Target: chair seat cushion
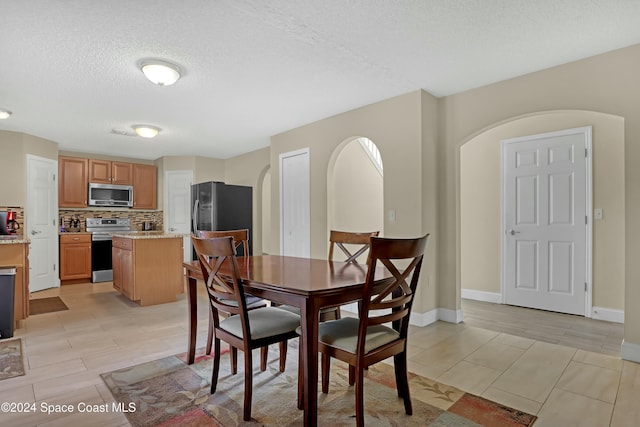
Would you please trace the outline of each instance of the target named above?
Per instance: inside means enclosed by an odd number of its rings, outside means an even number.
[[[356,353],[356,349],[358,337],[359,319],[350,317],[337,320],[325,322],[319,324],[319,341],[326,344],[354,354]],[[384,325],[376,325],[368,327],[366,336],[365,353],[366,353],[400,338],[399,333],[393,329]]]
[[[300,324],[300,316],[287,311],[272,307],[265,307],[248,311],[247,313],[249,320],[251,332],[251,338],[255,340],[271,336],[283,334],[294,331]],[[243,337],[241,320],[241,316],[237,315],[223,319],[220,323],[220,328],[238,337]]]

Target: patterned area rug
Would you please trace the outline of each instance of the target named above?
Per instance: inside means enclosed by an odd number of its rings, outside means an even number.
[[[22,353],[21,339],[7,340],[0,340],[0,380],[2,380],[19,376],[25,375]]]
[[[252,422],[242,421],[243,393],[242,352],[238,352],[239,374],[230,375],[229,357],[223,356],[220,365],[220,376],[216,393],[209,395],[212,364],[211,356],[198,357],[196,363],[190,366],[185,364],[183,355],[173,356],[103,374],[102,378],[117,401],[127,406],[133,403],[136,409],[126,414],[132,426],[302,426],[302,411],[297,410],[297,342],[289,346],[287,366],[285,373],[278,372],[278,351],[270,351],[268,368],[264,373],[258,370],[259,360],[257,351],[253,356],[254,365]],[[411,375],[410,388],[412,395],[413,416],[405,415],[403,402],[397,397],[393,367],[383,363],[371,366],[366,374],[365,393],[366,426],[426,426],[437,427],[458,426],[463,427],[486,426],[532,426],[536,417],[417,375]],[[318,424],[325,426],[352,426],[355,422],[355,408],[354,387],[348,387],[348,366],[334,360],[332,366],[329,394],[318,393]]]
[[[56,296],[57,297],[53,297],[34,299],[29,300],[29,314],[34,315],[47,313],[68,310],[68,308],[61,298]]]

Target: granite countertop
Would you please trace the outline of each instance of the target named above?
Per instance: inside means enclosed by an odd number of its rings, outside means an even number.
[[[81,231],[61,231],[60,230],[59,235],[83,235],[92,234],[91,232]]]
[[[26,244],[30,243],[29,239],[24,237],[23,235],[1,235],[0,238],[0,244]]]
[[[182,238],[182,234],[169,233],[165,233],[161,231],[131,231],[133,232],[118,233],[114,233],[113,237],[127,238],[134,239],[152,239],[175,238]]]

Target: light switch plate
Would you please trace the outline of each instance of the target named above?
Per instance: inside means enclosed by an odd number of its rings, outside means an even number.
[[[594,208],[594,212],[593,212],[595,221],[596,220],[600,220],[603,219],[603,212],[602,208]]]

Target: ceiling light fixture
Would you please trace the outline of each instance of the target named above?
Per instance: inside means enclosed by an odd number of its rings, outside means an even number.
[[[12,112],[8,110],[4,109],[0,109],[0,119],[8,119],[12,114]]]
[[[133,125],[132,127],[137,135],[144,138],[152,138],[156,136],[160,131],[161,129],[155,126],[149,125]]]
[[[141,62],[140,66],[141,70],[144,74],[152,83],[163,86],[173,85],[181,76],[179,67],[171,63],[162,60],[150,59]]]

